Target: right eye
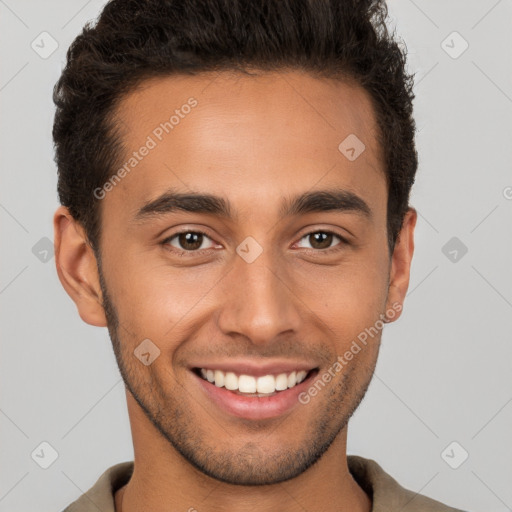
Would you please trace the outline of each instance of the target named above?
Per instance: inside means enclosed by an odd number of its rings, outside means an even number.
[[[162,243],[164,246],[169,245],[177,249],[182,252],[195,252],[209,248],[203,246],[206,239],[212,240],[204,232],[188,230],[176,233],[165,239]]]

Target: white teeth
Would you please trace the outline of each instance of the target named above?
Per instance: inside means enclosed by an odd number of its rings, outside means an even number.
[[[224,374],[223,372],[219,370],[215,370],[214,375],[215,381],[215,385],[218,387],[223,387],[224,385]]]
[[[274,393],[276,389],[275,383],[275,379],[273,375],[267,375],[258,378],[256,383],[257,393]]]
[[[255,393],[256,391],[256,380],[254,377],[246,375],[240,375],[238,385],[238,389],[240,392],[249,393]]]
[[[288,378],[287,374],[283,373],[277,376],[275,380],[276,382],[275,389],[279,391],[287,389],[288,385]]]
[[[301,371],[293,371],[289,374],[283,373],[276,375],[268,375],[257,377],[244,374],[238,376],[232,372],[224,372],[220,370],[204,369],[199,369],[203,378],[218,387],[224,387],[228,390],[251,394],[257,393],[263,395],[269,395],[273,394],[277,391],[282,391],[291,388],[300,383],[305,379],[308,372],[303,370]]]
[[[305,371],[300,371],[296,373],[297,384],[303,381],[305,378],[307,374],[307,372]]]
[[[238,378],[235,374],[231,372],[227,372],[225,375],[224,384],[227,390],[237,390],[238,388]]]

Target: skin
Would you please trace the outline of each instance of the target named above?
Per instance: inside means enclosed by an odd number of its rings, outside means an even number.
[[[151,79],[122,100],[117,111],[128,155],[139,148],[161,122],[193,96],[199,103],[102,201],[101,271],[83,230],[63,206],[54,215],[56,264],[59,277],[85,323],[108,327],[125,387],[135,453],[135,472],[127,485],[116,492],[116,510],[125,512],[177,510],[220,511],[370,511],[371,500],[349,473],[346,456],[347,423],[366,392],[375,367],[381,340],[381,331],[306,405],[298,404],[285,415],[265,420],[245,420],[225,413],[209,401],[188,368],[195,360],[242,358],[312,361],[324,374],[356,338],[396,304],[402,304],[408,287],[416,212],[410,207],[392,256],[387,247],[386,218],[387,191],[382,158],[376,139],[376,122],[368,94],[356,84],[315,78],[299,71],[283,71],[250,76],[230,73]],[[227,198],[236,217],[229,220],[208,213],[174,212],[135,223],[136,211],[171,187],[185,193],[210,193]],[[354,211],[314,212],[282,218],[279,213],[282,198],[335,187],[349,190],[364,200],[371,209],[370,218]],[[337,149],[340,142],[353,132],[367,147],[355,161],[350,161]],[[146,367],[132,353],[147,337],[160,348],[160,356]],[[236,253],[236,247],[250,235],[264,250],[256,260],[249,264]],[[200,251],[169,237],[181,229],[206,231]],[[322,245],[311,235],[327,230],[336,234]],[[188,249],[184,258],[175,255]]]

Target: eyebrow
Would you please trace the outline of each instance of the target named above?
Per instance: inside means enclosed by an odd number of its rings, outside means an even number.
[[[167,191],[155,199],[147,202],[136,213],[134,220],[140,222],[180,211],[195,213],[210,214],[231,220],[236,220],[231,204],[228,199],[222,197],[204,193],[181,193],[171,189]],[[298,196],[284,199],[279,211],[280,217],[285,217],[316,212],[326,212],[331,211],[356,213],[369,220],[372,216],[372,210],[362,198],[351,191],[340,189],[331,189],[306,192]]]

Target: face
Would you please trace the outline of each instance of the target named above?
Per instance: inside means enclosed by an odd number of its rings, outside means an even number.
[[[117,361],[127,389],[158,432],[192,465],[216,479],[235,484],[275,483],[300,475],[323,455],[345,426],[367,390],[377,360],[381,330],[369,338],[349,360],[344,356],[367,329],[380,323],[395,301],[401,302],[407,286],[412,241],[404,235],[405,249],[390,256],[387,245],[386,218],[387,189],[371,103],[364,90],[355,85],[319,79],[295,71],[248,76],[225,73],[149,80],[120,103],[118,111],[125,147],[125,172],[97,193],[101,207],[101,295]],[[227,390],[228,374],[247,375],[248,390],[257,377],[292,373],[293,368],[307,373],[304,382],[269,396],[254,397]],[[102,326],[102,311],[93,314],[83,295],[76,299],[83,320]],[[356,157],[338,147],[351,134]],[[201,377],[201,368],[214,372],[219,387]]]

